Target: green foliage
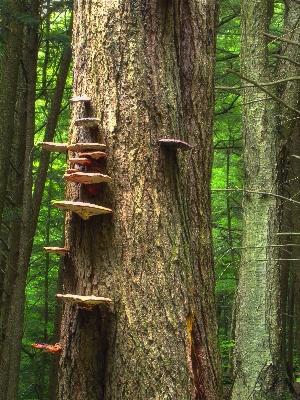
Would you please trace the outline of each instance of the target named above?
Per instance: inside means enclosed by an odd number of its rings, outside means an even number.
[[[216,84],[215,96],[216,94],[214,132],[214,161],[212,175],[212,201],[213,223],[213,235],[215,259],[217,315],[219,327],[219,337],[224,378],[229,375],[231,352],[234,343],[231,339],[231,324],[233,303],[239,264],[242,228],[242,215],[241,206],[242,196],[239,190],[243,185],[242,142],[239,81],[235,75],[228,73],[228,69],[239,71],[240,31],[240,3],[236,1],[229,1],[222,0],[221,4],[219,28],[217,43]]]
[[[234,75],[228,73],[227,68],[239,70],[239,47],[240,25],[239,13],[240,9],[239,1],[221,1],[221,7],[219,29],[217,41],[216,88],[215,120],[214,129],[214,161],[212,177],[213,238],[214,242],[216,277],[216,293],[218,308],[218,320],[221,334],[225,341],[230,339],[231,312],[236,282],[237,268],[239,261],[239,252],[237,248],[240,247],[241,235],[241,193],[234,190],[242,187],[243,175],[241,155],[242,149],[241,117],[240,112],[240,94],[238,89],[231,89],[239,83]]]
[[[23,23],[26,25],[31,25],[29,26],[37,25],[39,24],[39,20],[34,17],[33,16],[32,14],[28,13],[17,13],[16,16],[17,20],[21,23]]]

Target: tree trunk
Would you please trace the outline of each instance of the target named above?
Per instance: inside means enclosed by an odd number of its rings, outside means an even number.
[[[282,399],[290,398],[287,385],[285,364],[281,350],[282,339],[281,334],[282,326],[280,282],[281,278],[279,265],[278,238],[282,208],[281,201],[276,196],[282,194],[283,179],[285,175],[287,149],[294,122],[294,112],[287,108],[281,107],[270,98],[269,94],[256,87],[243,89],[242,97],[243,109],[244,162],[245,173],[243,211],[243,240],[239,282],[236,298],[236,321],[234,367],[234,383],[232,399]],[[268,31],[273,5],[272,1],[250,1],[243,0],[242,7],[241,69],[243,77],[259,83],[270,82],[273,70],[269,67],[267,39],[264,33]],[[275,86],[268,88],[269,92],[280,97],[292,107],[297,104],[299,87],[296,83],[288,82],[275,90]],[[295,32],[299,17],[299,5],[294,1],[289,1],[285,21],[286,31]],[[299,75],[298,66],[281,61],[277,70],[277,78]],[[292,49],[284,44],[281,51],[291,59],[299,62],[299,49]]]
[[[23,173],[24,185],[22,204],[21,228],[17,257],[14,267],[16,272],[11,290],[10,302],[8,306],[7,321],[4,334],[0,373],[0,390],[3,399],[11,400],[17,396],[19,368],[21,353],[21,344],[23,333],[23,327],[26,281],[32,248],[46,177],[49,161],[49,153],[42,152],[33,192],[33,183],[32,172],[35,126],[35,112],[37,60],[38,52],[38,24],[33,24],[28,27],[27,47],[24,51],[24,68],[26,73],[27,83],[26,131],[25,138],[26,142]],[[63,53],[55,91],[47,123],[45,135],[46,139],[50,141],[53,139],[58,118],[65,85],[71,59],[70,49],[66,48]],[[30,13],[38,20],[39,0],[32,0]]]
[[[75,214],[66,213],[66,244],[70,251],[67,258],[64,285],[65,293],[103,296],[113,299],[112,306],[89,311],[67,303],[64,309],[61,333],[62,352],[61,356],[58,399],[147,399],[154,398],[177,399],[207,399],[216,400],[221,398],[220,365],[216,328],[211,230],[210,186],[212,155],[213,85],[217,15],[217,1],[135,1],[122,0],[103,3],[77,0],[74,9],[74,95],[88,95],[92,98],[91,106],[73,105],[70,142],[104,142],[107,146],[107,160],[102,167],[114,179],[108,184],[103,184],[99,196],[91,198],[84,185],[69,183],[67,193],[68,200],[90,202],[112,208],[114,214],[93,217],[85,221]],[[181,139],[193,145],[191,152],[175,151],[158,146],[161,138]],[[97,117],[101,120],[99,128],[76,128],[73,121],[84,116]]]
[[[25,1],[9,0],[5,2],[5,11],[2,21],[2,31],[6,33],[4,37],[5,41],[3,50],[1,47],[1,59],[2,63],[1,74],[0,97],[0,227],[1,229],[2,216],[5,202],[7,186],[9,167],[10,154],[12,141],[14,134],[14,122],[15,106],[17,98],[17,90],[20,61],[22,49],[23,25],[17,16],[25,12]]]

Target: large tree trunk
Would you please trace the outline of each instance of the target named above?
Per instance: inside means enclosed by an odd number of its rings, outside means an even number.
[[[277,196],[283,194],[282,189],[283,182],[286,177],[285,163],[294,122],[294,112],[273,101],[269,94],[256,87],[243,89],[242,97],[243,109],[244,165],[245,173],[243,209],[243,242],[239,281],[236,298],[236,321],[234,367],[234,385],[232,399],[277,399],[290,398],[287,385],[285,364],[282,352],[281,277],[279,264],[278,237],[282,212],[281,200]],[[276,78],[269,65],[268,56],[268,44],[265,34],[268,30],[272,11],[273,1],[253,1],[243,0],[242,7],[241,68],[243,77],[259,83],[267,82]],[[270,94],[280,96],[292,109],[297,105],[299,86],[293,82],[287,82],[280,87],[275,86],[268,88]],[[288,1],[285,23],[287,32],[295,32],[299,19],[299,5],[294,1]],[[284,60],[280,62],[277,71],[277,77],[281,79],[299,74],[299,67]],[[299,61],[299,50],[283,44],[281,54],[292,60]]]
[[[147,399],[154,398],[181,399],[219,399],[221,395],[219,355],[216,330],[211,230],[210,185],[212,157],[213,85],[217,12],[217,1],[133,1],[126,0],[99,2],[76,0],[74,8],[74,91],[76,95],[86,94],[92,98],[91,106],[73,105],[70,142],[104,142],[107,146],[106,172],[113,177],[112,183],[102,185],[102,192],[92,199],[83,184],[68,184],[67,199],[90,202],[112,208],[114,214],[93,217],[85,221],[75,214],[68,212],[66,220],[66,244],[70,250],[66,264],[64,293],[105,296],[114,300],[110,308],[99,308],[89,311],[67,303],[64,309],[61,333],[62,348],[58,399]],[[193,147],[189,153],[161,148],[157,141],[162,138],[175,138],[189,142]],[[78,128],[73,126],[74,120],[85,115],[102,119],[99,128]]]

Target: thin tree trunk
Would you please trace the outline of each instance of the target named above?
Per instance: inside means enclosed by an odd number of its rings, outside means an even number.
[[[7,26],[3,26],[3,32],[5,32],[5,43],[3,53],[1,56],[2,66],[0,92],[0,230],[6,195],[11,146],[14,135],[14,120],[15,108],[17,97],[17,90],[19,70],[22,48],[23,28],[23,24],[18,20],[17,16],[25,12],[25,1],[8,0],[5,5],[6,7],[6,17],[3,16],[3,21],[8,16]]]
[[[59,359],[59,355],[55,355],[54,357],[51,357],[49,376],[48,400],[57,400],[58,380]],[[57,300],[55,305],[54,324],[53,334],[51,339],[51,343],[58,343],[60,340],[60,333],[62,314],[62,307],[58,300]],[[63,289],[64,271],[64,260],[65,259],[61,258],[59,266],[58,278],[57,285],[57,293],[61,293]]]
[[[6,328],[8,316],[8,312],[14,285],[17,273],[16,267],[18,258],[18,254],[20,235],[22,225],[20,211],[22,206],[22,202],[24,183],[24,163],[25,141],[26,119],[26,88],[24,87],[17,105],[16,127],[12,147],[11,158],[10,162],[11,166],[8,181],[8,195],[11,200],[6,208],[8,217],[6,222],[9,226],[7,237],[6,262],[4,268],[4,275],[3,290],[1,296],[1,302],[0,317],[2,329],[1,343],[6,334]],[[1,344],[0,354],[2,350]],[[3,240],[4,238],[2,233]]]
[[[89,311],[67,304],[64,308],[61,333],[62,352],[61,356],[58,399],[152,399],[221,399],[220,364],[216,328],[211,230],[210,186],[212,156],[213,84],[217,11],[217,1],[127,1],[97,2],[76,0],[74,6],[74,94],[91,96],[91,107],[73,106],[70,142],[104,142],[107,146],[107,161],[103,170],[114,178],[111,184],[103,185],[99,196],[92,198],[83,185],[69,184],[67,193],[68,199],[91,202],[113,208],[113,215],[99,216],[83,222],[78,215],[68,213],[66,221],[66,244],[70,251],[67,258],[64,287],[66,293],[109,297],[114,301],[110,309],[99,308]],[[173,138],[187,141],[194,147],[190,152],[173,151],[159,146],[160,138]],[[73,128],[74,120],[85,116],[101,118],[99,129]]]

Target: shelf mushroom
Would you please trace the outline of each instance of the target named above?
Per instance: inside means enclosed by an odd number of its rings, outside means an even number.
[[[66,153],[67,151],[67,147],[68,147],[67,143],[63,143],[45,142],[39,142],[38,145],[39,146],[48,151],[53,152]]]
[[[90,143],[78,142],[80,143],[76,143],[68,145],[67,148],[70,151],[77,152],[81,152],[86,150],[97,151],[101,151],[105,150],[106,146],[105,144],[95,143]]]
[[[88,128],[99,126],[100,122],[101,122],[100,119],[96,118],[87,117],[85,118],[76,119],[74,122],[74,125],[77,126],[81,126],[90,127]]]
[[[102,297],[98,297],[93,295],[89,296],[84,296],[69,294],[56,294],[56,298],[60,299],[65,302],[70,302],[78,305],[79,308],[83,308],[85,309],[92,310],[94,307],[108,304],[112,302],[112,300],[108,298]]]
[[[51,204],[56,207],[67,211],[71,211],[77,213],[82,219],[86,220],[92,217],[93,216],[101,214],[107,214],[112,213],[111,209],[100,206],[94,204],[81,202],[71,201],[57,201]]]
[[[72,98],[69,99],[69,101],[70,103],[81,102],[87,103],[91,101],[91,100],[88,96],[84,95],[82,96],[76,96]]]
[[[65,175],[63,177],[67,180],[79,183],[82,183],[87,185],[92,184],[104,182],[111,182],[112,178],[106,175],[99,173],[79,172],[73,172],[75,173],[67,174],[63,174]]]
[[[158,140],[158,142],[161,146],[166,147],[167,147],[172,150],[175,150],[180,149],[185,151],[193,149],[192,148],[192,146],[186,142],[180,140],[174,139],[162,139]]]
[[[48,253],[52,253],[56,254],[60,256],[62,256],[66,255],[69,251],[68,249],[59,247],[43,247],[44,250]]]
[[[106,153],[102,151],[94,151],[92,152],[87,152],[79,153],[78,156],[80,158],[86,158],[94,160],[100,160],[98,159],[106,157]]]

